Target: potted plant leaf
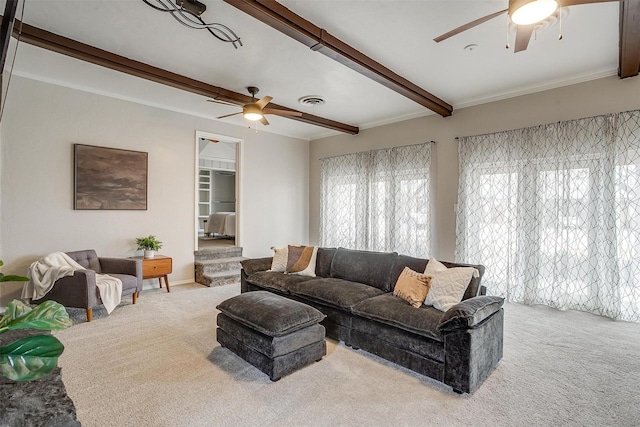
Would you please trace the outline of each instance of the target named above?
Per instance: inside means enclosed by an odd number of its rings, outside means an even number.
[[[138,246],[138,250],[144,250],[144,258],[153,258],[158,250],[162,248],[162,242],[158,241],[156,237],[152,235],[146,237],[136,238],[136,242]]]
[[[0,372],[6,377],[15,381],[30,381],[41,377],[47,374],[57,366],[58,358],[64,350],[63,344],[55,337],[43,334],[30,336],[16,340],[12,343],[0,347]],[[8,305],[4,314],[0,319],[0,334],[13,330],[24,329],[51,330],[60,330],[70,327],[72,323],[64,307],[53,301],[47,301],[33,308],[18,300],[13,300]],[[20,282],[29,281],[27,277],[11,275],[6,276],[0,272],[0,282]],[[0,265],[4,265],[1,260]]]

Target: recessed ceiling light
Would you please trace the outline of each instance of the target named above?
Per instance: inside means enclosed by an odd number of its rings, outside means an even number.
[[[305,106],[312,106],[312,107],[324,105],[326,103],[326,99],[320,96],[316,95],[310,95],[302,97],[297,101],[302,105]]]
[[[464,47],[464,49],[465,51],[470,52],[474,51],[478,49],[478,45],[476,44],[470,44]]]

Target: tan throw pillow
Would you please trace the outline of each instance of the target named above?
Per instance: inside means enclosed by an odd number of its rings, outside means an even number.
[[[317,252],[317,248],[312,246],[296,246],[288,245],[288,255],[286,269],[286,273],[306,276],[315,277],[315,272]]]
[[[272,261],[271,270],[269,271],[278,272],[284,272],[286,271],[288,256],[288,247],[281,248],[271,247],[274,252],[274,256]]]
[[[423,303],[429,291],[431,284],[431,276],[430,276],[416,272],[405,266],[397,281],[394,290],[393,295],[400,297],[414,307],[419,308]]]

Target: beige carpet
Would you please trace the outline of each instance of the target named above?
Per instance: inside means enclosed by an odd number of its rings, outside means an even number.
[[[215,342],[215,306],[221,301],[239,293],[239,285],[208,288],[193,284],[173,287],[169,294],[162,290],[144,291],[136,305],[121,306],[108,316],[55,333],[67,347],[60,360],[64,383],[77,408],[78,417],[84,426],[343,426],[351,425],[383,426],[640,426],[640,324],[616,322],[590,314],[508,304],[505,309],[505,355],[497,368],[474,395],[456,395],[443,385],[364,352],[346,348],[343,343],[329,341],[327,357],[272,384],[265,375]]]
[[[198,237],[198,248],[199,250],[203,249],[221,247],[230,247],[235,246],[235,238],[225,238],[203,237]]]

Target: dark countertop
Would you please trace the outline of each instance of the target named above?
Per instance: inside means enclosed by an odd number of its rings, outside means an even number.
[[[0,427],[33,427],[37,426],[58,427],[76,427],[81,425],[76,416],[76,410],[73,402],[67,394],[61,375],[61,368],[56,367],[53,371],[41,378],[33,381],[21,382],[12,381],[0,375]],[[24,329],[6,332],[0,335],[0,345],[7,345],[16,340],[30,335],[45,334],[49,332]]]

